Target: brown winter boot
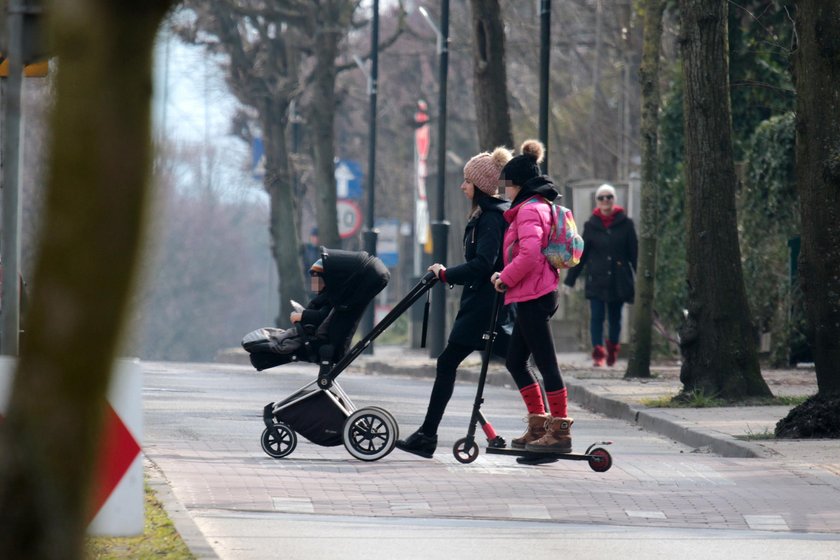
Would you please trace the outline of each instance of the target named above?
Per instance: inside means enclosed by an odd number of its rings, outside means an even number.
[[[570,453],[572,450],[572,443],[570,433],[570,428],[574,421],[572,418],[564,417],[550,417],[546,424],[546,432],[544,436],[537,440],[525,446],[526,451],[560,453]]]
[[[617,359],[618,355],[620,351],[620,344],[607,340],[606,343],[606,348],[607,352],[606,363],[607,366],[613,366]]]
[[[530,414],[524,419],[528,422],[528,427],[526,431],[522,436],[511,441],[511,447],[519,449],[524,449],[526,445],[544,436],[546,432],[545,425],[550,417],[548,414]]]
[[[604,346],[600,345],[595,345],[592,352],[593,364],[594,367],[603,367],[606,354]]]

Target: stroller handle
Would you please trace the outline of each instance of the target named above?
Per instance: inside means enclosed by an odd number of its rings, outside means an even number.
[[[361,354],[368,345],[391,325],[425,293],[429,290],[439,281],[433,272],[427,272],[402,300],[398,302],[388,314],[378,323],[374,327],[372,331],[355,344],[344,356],[341,360],[334,364],[322,361],[318,381],[319,387],[326,388],[330,387],[332,382],[357,356]]]

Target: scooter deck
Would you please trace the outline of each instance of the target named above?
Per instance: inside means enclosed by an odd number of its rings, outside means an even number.
[[[494,447],[485,447],[486,453],[518,457],[517,462],[524,464],[532,464],[532,465],[553,463],[559,460],[589,461],[592,455],[581,453],[576,453],[572,452],[568,453],[538,452],[534,452],[523,449],[518,449],[506,447],[502,448]]]

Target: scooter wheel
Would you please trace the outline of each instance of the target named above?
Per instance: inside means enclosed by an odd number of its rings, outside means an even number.
[[[263,450],[272,458],[279,459],[287,456],[293,452],[297,444],[297,435],[289,426],[283,423],[275,423],[272,428],[266,427],[261,435],[261,445]]]
[[[605,448],[594,448],[589,455],[588,463],[591,469],[596,472],[606,472],[612,467],[612,459],[610,454]]]
[[[479,452],[479,447],[474,441],[468,445],[466,438],[461,438],[453,445],[453,453],[456,460],[463,464],[467,464],[471,463],[477,459]]]

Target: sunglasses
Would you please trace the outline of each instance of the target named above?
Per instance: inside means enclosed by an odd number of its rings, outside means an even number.
[[[611,200],[614,198],[613,195],[603,195],[599,196],[596,196],[597,200],[602,201],[607,200]]]

